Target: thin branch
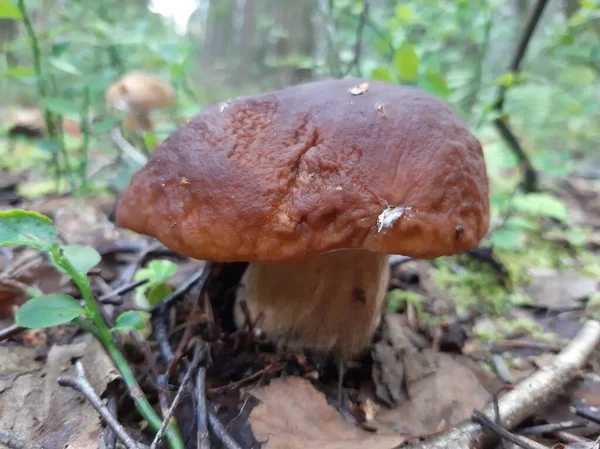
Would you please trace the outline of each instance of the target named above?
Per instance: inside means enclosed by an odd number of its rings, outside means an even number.
[[[501,86],[495,101],[493,109],[497,112],[498,118],[494,119],[494,124],[501,135],[510,147],[517,158],[523,171],[523,187],[527,192],[538,191],[538,185],[537,173],[515,134],[513,132],[503,116],[503,110],[506,94],[508,89],[505,85]],[[516,73],[520,72],[520,66],[537,25],[549,0],[538,0],[537,3],[518,44],[509,67],[510,71]]]
[[[516,433],[523,435],[538,435],[549,434],[554,433],[558,431],[586,427],[587,423],[583,422],[568,421],[564,422],[554,423],[532,426],[528,427],[519,429]]]
[[[144,165],[147,161],[147,157],[144,155],[123,137],[121,130],[116,126],[111,132],[111,137],[116,146],[120,149],[122,153],[136,163],[140,165]]]
[[[583,418],[588,419],[587,420],[600,425],[600,415],[592,413],[586,410],[582,409],[578,407],[571,407],[570,409],[571,413],[572,413]]]
[[[127,284],[112,291],[105,294],[98,298],[98,301],[104,304],[109,304],[120,305],[123,303],[122,296],[139,287],[149,282],[149,279],[145,278],[138,281]]]
[[[506,440],[524,449],[548,449],[547,447],[535,442],[513,434],[505,429],[504,429],[497,424],[486,415],[476,409],[472,415],[472,420],[475,422],[497,434],[502,440]]]
[[[208,419],[209,424],[211,428],[218,438],[223,444],[227,449],[242,449],[240,445],[234,440],[225,427],[221,422],[214,412],[209,412]]]
[[[5,328],[0,330],[0,342],[4,340],[8,339],[16,335],[25,330],[25,328],[21,327],[17,324],[15,323]]]
[[[370,0],[363,0],[363,8],[361,13],[359,17],[358,24],[356,32],[356,37],[354,49],[354,57],[352,61],[347,68],[343,76],[346,76],[351,73],[352,69],[355,68],[357,73],[358,77],[362,77],[361,60],[362,48],[362,44],[365,25],[367,20],[370,3]]]
[[[72,388],[81,393],[101,416],[101,417],[127,449],[139,449],[145,446],[138,443],[131,438],[123,427],[114,417],[94,390],[87,380],[82,363],[78,360],[75,364],[75,376],[62,375],[58,377],[57,381],[60,386]]]
[[[554,360],[553,364],[539,370],[527,378],[518,383],[513,389],[499,398],[498,404],[502,426],[508,430],[513,429],[538,410],[555,400],[568,384],[575,379],[600,341],[600,323],[596,321],[588,321],[574,338]],[[471,421],[465,421],[439,436],[418,444],[409,446],[410,449],[460,449],[468,447],[472,449],[479,449],[492,446],[494,437],[488,433],[482,432],[482,426]],[[483,411],[487,416],[493,419],[494,415],[494,406],[489,406]]]
[[[208,413],[206,397],[206,384],[205,386],[206,370],[204,367],[200,367],[197,375],[196,382],[197,412],[197,447],[200,449],[210,449],[210,443],[208,427]]]
[[[161,425],[161,426],[152,443],[149,449],[156,449],[158,444],[166,431],[176,408],[180,401],[187,386],[190,381],[192,374],[197,368],[200,361],[204,359],[205,350],[205,346],[198,347],[189,366],[182,381],[177,393]]]
[[[158,314],[162,314],[174,303],[180,299],[192,289],[198,283],[202,286],[210,274],[212,264],[208,261],[201,271],[196,273],[170,295],[166,297],[163,301],[152,308],[151,312],[155,315]]]

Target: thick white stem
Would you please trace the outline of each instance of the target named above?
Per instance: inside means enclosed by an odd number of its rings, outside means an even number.
[[[380,321],[389,278],[388,256],[361,250],[339,250],[304,260],[273,264],[250,264],[243,277],[237,296],[235,314],[238,325],[244,323],[244,314],[239,302],[244,300],[253,319],[260,318],[257,326],[265,332],[268,338],[280,346],[292,349],[308,349],[331,354],[341,359],[347,359],[355,356],[370,343],[371,338]]]

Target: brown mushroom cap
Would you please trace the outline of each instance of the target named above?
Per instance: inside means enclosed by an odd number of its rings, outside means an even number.
[[[454,254],[475,247],[487,232],[489,224],[488,184],[484,159],[480,144],[457,115],[442,101],[418,89],[369,80],[347,79],[316,82],[258,95],[238,98],[230,103],[210,106],[168,137],[153,154],[148,163],[135,174],[117,209],[118,225],[155,237],[176,252],[194,258],[218,261],[271,262],[304,258],[331,250],[354,248],[425,258]],[[351,89],[361,83],[368,83],[368,90],[358,89]]]
[[[164,80],[152,74],[141,71],[131,71],[120,78],[108,87],[106,94],[106,98],[107,104],[118,109],[126,110],[130,112],[145,113],[149,112],[154,109],[172,106],[175,101],[175,92],[172,86]]]

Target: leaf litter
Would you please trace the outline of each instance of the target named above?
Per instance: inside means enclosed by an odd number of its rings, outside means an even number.
[[[517,380],[553,362],[557,350],[565,344],[559,339],[546,347],[528,332],[504,333],[504,343],[513,342],[523,346],[501,346],[502,341],[483,341],[472,331],[489,317],[472,309],[466,316],[456,315],[454,293],[438,286],[429,261],[409,262],[393,268],[390,288],[414,292],[420,296],[420,304],[408,302],[403,310],[387,314],[368,353],[351,364],[345,378],[346,407],[339,408],[332,394],[337,384],[335,365],[310,354],[277,354],[254,329],[233,330],[228,323],[227,306],[245,264],[217,264],[211,275],[206,299],[196,303],[200,290],[192,290],[168,312],[167,339],[175,349],[189,327],[212,345],[212,367],[208,370],[207,386],[209,402],[234,437],[246,447],[285,448],[392,448],[447,429],[468,420],[473,409],[484,407],[503,387],[487,354],[499,353]],[[82,338],[70,325],[57,328],[18,334],[0,346],[0,427],[52,447],[97,447],[105,429],[97,414],[77,392],[56,385],[56,376],[70,372],[74,360],[81,358],[96,392],[101,395],[119,378],[97,343]],[[113,208],[110,202],[80,202],[55,198],[31,207],[50,213],[68,244],[93,246],[105,257],[90,273],[95,292],[99,297],[131,281],[136,270],[159,258],[176,262],[178,270],[167,282],[171,291],[204,266],[204,262],[182,258],[157,245],[148,246],[153,240],[116,228],[109,217]],[[534,271],[528,287],[533,303],[510,312],[513,317],[542,323],[544,328],[555,331],[556,323],[566,323],[567,312],[550,322],[540,311],[560,310],[565,304],[580,305],[593,293],[590,278],[552,271]],[[48,293],[75,294],[73,286],[45,260],[33,258],[27,250],[16,248],[1,257],[5,279]],[[594,412],[600,392],[600,384],[585,378],[552,407],[538,412],[529,423],[551,423],[573,417],[570,408],[575,405]],[[155,404],[158,400],[153,370],[164,371],[165,367],[154,320],[148,342],[156,360],[149,359],[129,337],[124,339],[126,354]],[[151,443],[128,400],[119,401],[119,419],[137,440]],[[0,284],[0,310],[5,303],[5,317],[10,317],[28,296],[24,289]],[[186,394],[174,415],[188,436],[195,430],[192,396]],[[105,307],[113,317],[134,307],[134,293],[126,293],[118,305]],[[589,424],[572,432],[583,437],[593,437],[598,428]],[[574,336],[582,324],[572,318],[567,335]],[[558,440],[556,435],[545,435],[551,443]]]

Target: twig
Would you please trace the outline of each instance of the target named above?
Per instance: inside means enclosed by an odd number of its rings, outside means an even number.
[[[517,138],[508,124],[502,116],[505,98],[508,89],[505,85],[500,87],[493,109],[498,113],[499,117],[494,120],[494,124],[500,134],[508,144],[517,158],[524,173],[523,178],[523,186],[527,192],[538,191],[538,179],[537,174],[531,162]],[[530,41],[537,26],[548,1],[549,0],[538,0],[516,49],[509,67],[510,72],[517,73],[520,71],[520,66],[525,54]]]
[[[358,77],[362,77],[361,63],[362,45],[364,30],[368,15],[369,7],[370,0],[363,0],[363,7],[362,11],[360,15],[356,32],[356,39],[354,49],[354,57],[343,75],[346,76],[351,73],[352,69],[355,68],[357,73]]]
[[[570,411],[577,416],[579,416],[588,420],[596,424],[600,424],[600,415],[596,414],[594,414],[586,410],[576,407],[570,407]]]
[[[81,362],[77,361],[75,364],[75,376],[62,375],[58,377],[57,381],[60,386],[73,388],[85,396],[85,397],[99,414],[106,424],[110,427],[117,437],[124,445],[128,449],[139,449],[144,446],[134,441],[128,434],[124,428],[114,417],[97,394],[95,392],[85,376],[84,368]]]
[[[234,440],[225,427],[221,422],[214,412],[209,412],[208,416],[208,420],[210,427],[219,439],[227,449],[242,449],[240,445]]]
[[[118,408],[117,392],[118,386],[116,382],[111,382],[107,388],[107,408],[114,418],[118,419]],[[107,449],[115,449],[117,440],[115,433],[107,426],[104,436],[105,445]]]
[[[163,313],[177,301],[181,298],[197,284],[200,283],[201,285],[205,282],[209,275],[211,270],[211,263],[207,262],[201,271],[196,273],[170,295],[168,296],[160,303],[154,306],[151,310],[154,315]]]
[[[5,446],[10,449],[44,449],[42,446],[32,441],[27,440],[1,429],[0,430],[0,446]]]
[[[232,391],[237,389],[259,378],[268,373],[276,372],[284,368],[284,365],[274,364],[276,365],[270,364],[264,368],[249,376],[239,380],[223,386],[210,389],[208,392],[211,396],[216,395],[222,393],[226,391]]]
[[[154,335],[158,343],[159,349],[160,354],[164,360],[165,363],[170,365],[174,358],[173,352],[170,345],[168,339],[167,324],[168,316],[166,311],[155,319],[153,323],[154,329]]]
[[[564,431],[556,431],[556,436],[563,441],[570,443],[575,443],[584,445],[584,447],[591,447],[592,441],[586,438],[578,436],[568,432]]]
[[[174,399],[161,425],[161,426],[152,443],[149,449],[156,449],[158,444],[159,443],[168,427],[170,421],[176,408],[180,401],[193,373],[202,359],[204,358],[205,347],[198,347],[183,379]]]
[[[129,283],[114,290],[98,298],[98,301],[105,304],[110,304],[119,305],[123,303],[122,296],[128,293],[136,288],[149,282],[149,279],[145,278],[135,282]]]
[[[206,370],[204,367],[200,367],[197,374],[196,383],[197,411],[197,448],[202,449],[210,449],[210,442],[208,428],[208,414],[205,387]]]
[[[538,435],[549,434],[554,433],[558,431],[571,429],[585,427],[586,423],[582,422],[569,421],[565,422],[553,423],[548,424],[533,426],[522,428],[515,432],[522,435]]]
[[[552,364],[542,368],[527,378],[523,380],[499,399],[499,408],[502,426],[509,430],[514,428],[538,410],[552,402],[564,389],[571,381],[575,379],[593,351],[600,341],[600,323],[596,321],[588,321],[573,340],[557,355]],[[479,449],[490,446],[494,437],[482,432],[482,427],[478,424],[469,421],[465,421],[439,436],[419,444],[408,446],[412,449],[461,449],[467,447],[474,449]],[[489,406],[483,411],[487,416],[492,418],[494,414],[493,406]]]
[[[478,410],[474,410],[472,417],[473,421],[490,430],[503,439],[511,442],[516,445],[525,449],[548,449],[548,448],[528,439],[514,435],[510,432],[502,428],[487,416]]]
[[[556,353],[560,352],[561,348],[559,345],[544,342],[524,340],[499,340],[494,343],[492,347],[499,348],[523,348],[538,349],[544,351],[548,351]]]
[[[12,337],[16,335],[25,330],[25,328],[21,327],[17,324],[15,323],[5,328],[0,330],[0,341],[3,341]]]
[[[139,165],[143,165],[147,162],[147,158],[124,138],[119,128],[115,127],[111,132],[111,137],[113,141],[122,152],[126,156]]]
[[[492,362],[494,369],[499,379],[503,382],[507,384],[514,384],[514,379],[502,356],[498,354],[494,354],[492,357]]]

